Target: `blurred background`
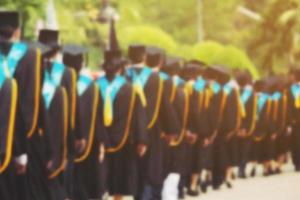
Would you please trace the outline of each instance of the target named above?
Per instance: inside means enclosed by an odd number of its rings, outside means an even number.
[[[59,0],[0,0],[0,9],[18,9],[22,15],[24,40],[32,40],[36,38],[37,30],[41,28],[58,28],[61,32],[61,39],[63,43],[77,43],[89,47],[88,65],[96,69],[102,59],[102,51],[105,47],[107,42],[109,23],[111,17],[117,20],[118,35],[122,48],[125,52],[128,44],[136,42],[155,45],[165,48],[169,54],[179,56],[188,59],[197,58],[209,64],[225,64],[232,68],[248,68],[256,78],[264,74],[281,73],[288,71],[289,67],[294,66],[300,59],[300,14],[299,10],[300,0],[184,0]]]

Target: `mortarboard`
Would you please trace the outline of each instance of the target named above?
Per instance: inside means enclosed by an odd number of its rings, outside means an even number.
[[[55,30],[45,29],[41,29],[39,33],[38,41],[43,44],[46,45],[52,49],[56,49],[60,48],[59,41],[59,31]]]

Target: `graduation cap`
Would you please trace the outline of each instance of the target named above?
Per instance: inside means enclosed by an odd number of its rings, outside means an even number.
[[[181,58],[172,56],[168,56],[167,58],[166,56],[165,63],[161,69],[161,71],[165,72],[171,75],[179,73],[182,69],[182,65],[183,61]]]
[[[260,80],[256,80],[254,83],[254,89],[259,92],[265,91],[267,86],[267,83],[266,79],[258,79]]]
[[[230,79],[230,73],[229,69],[225,66],[221,65],[214,65],[210,67],[211,72],[216,75],[216,81],[217,81],[222,84],[223,84],[229,81]]]
[[[60,48],[59,41],[59,31],[55,30],[45,29],[41,29],[39,33],[38,42],[39,42],[51,48],[52,49],[58,49]]]
[[[152,46],[150,48],[150,46],[146,48],[146,62],[147,66],[151,67],[155,67],[161,65],[163,60],[164,54],[164,50],[160,48]]]
[[[11,28],[15,29],[19,27],[20,25],[20,19],[19,12],[15,11],[0,11],[0,28]]]
[[[132,62],[134,64],[138,63],[143,62],[144,56],[146,51],[146,47],[144,45],[138,44],[133,44],[129,46],[128,51],[128,56],[129,58]]]
[[[186,70],[188,73],[194,73],[198,75],[203,73],[206,67],[206,64],[205,63],[198,60],[191,60],[189,61],[185,64]]]
[[[239,71],[235,74],[235,78],[237,82],[240,86],[244,86],[248,84],[251,84],[252,82],[252,77],[249,71],[247,70],[241,70],[243,71]]]
[[[84,59],[84,55],[87,51],[87,49],[81,46],[72,44],[70,44],[62,47],[63,57],[63,63],[68,66],[73,68],[78,72],[79,72],[82,66]]]

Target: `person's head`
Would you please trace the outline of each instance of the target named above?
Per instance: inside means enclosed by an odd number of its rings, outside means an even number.
[[[122,60],[121,51],[109,50],[105,50],[104,55],[104,61],[102,65],[102,67],[108,77],[112,77],[118,73],[122,71],[123,68],[125,63],[123,58]]]
[[[164,59],[164,50],[160,48],[151,46],[146,48],[146,65],[151,68],[160,68],[162,66]]]
[[[65,45],[62,50],[63,54],[63,63],[67,66],[73,68],[77,73],[82,69],[84,62],[84,55],[86,51],[86,49],[80,46],[74,45]]]
[[[16,11],[0,11],[0,41],[7,41],[14,40],[12,41],[19,40],[21,36],[20,25],[20,17],[18,12]]]
[[[184,68],[182,70],[181,75],[183,79],[188,80],[194,80],[198,77],[199,69],[199,65],[195,63],[191,62],[187,62],[186,64],[185,62]]]
[[[252,84],[252,77],[250,73],[248,72],[250,71],[244,70],[238,70],[237,72],[236,70],[235,77],[235,78],[237,82],[240,87],[244,87],[249,84]]]
[[[170,76],[179,75],[180,75],[182,68],[182,60],[181,58],[175,57],[167,56],[163,65],[161,68],[161,71],[166,73],[170,75]]]
[[[254,90],[257,92],[262,92],[266,91],[266,80],[262,79],[258,79],[260,80],[256,80],[254,83]]]
[[[144,45],[138,44],[132,44],[134,45],[130,45],[128,49],[128,57],[132,64],[136,64],[143,63],[145,61],[145,57],[146,47]]]
[[[40,30],[38,38],[38,42],[48,47],[50,49],[42,56],[44,56],[49,59],[55,57],[57,53],[58,53],[60,49],[59,38],[59,31],[55,30],[45,29],[41,29],[43,30]]]
[[[198,76],[203,76],[204,74],[204,72],[207,66],[207,64],[201,61],[194,59],[189,61],[188,60],[188,64],[189,64],[193,65],[195,69],[197,72],[196,71],[197,75]]]
[[[223,85],[229,82],[230,80],[230,73],[226,66],[220,65],[214,65],[210,68],[215,75],[215,82],[216,80],[219,84]]]

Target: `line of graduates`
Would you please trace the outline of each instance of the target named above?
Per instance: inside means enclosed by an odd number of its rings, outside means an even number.
[[[109,46],[104,52],[104,61],[101,66],[102,72],[96,75],[91,73],[85,66],[86,49],[76,45],[59,45],[59,31],[46,29],[40,30],[37,42],[20,42],[19,12],[9,11],[0,11],[0,116],[1,120],[0,131],[0,200],[58,200],[71,199],[78,200],[101,199],[106,192],[117,200],[125,196],[133,196],[136,200],[183,199],[187,188],[187,195],[198,196],[200,187],[204,193],[210,186],[218,190],[224,183],[228,188],[232,188],[233,167],[239,167],[239,177],[246,178],[245,168],[251,162],[253,167],[251,175],[255,176],[257,164],[264,164],[264,176],[280,173],[290,151],[296,170],[300,171],[300,69],[292,69],[287,77],[276,75],[253,81],[249,72],[240,70],[234,72],[234,77],[225,66],[219,65],[209,66],[197,60],[184,61],[179,58],[166,55],[162,48],[137,44],[129,46],[127,59],[123,56],[119,47],[113,20],[111,22]]]

